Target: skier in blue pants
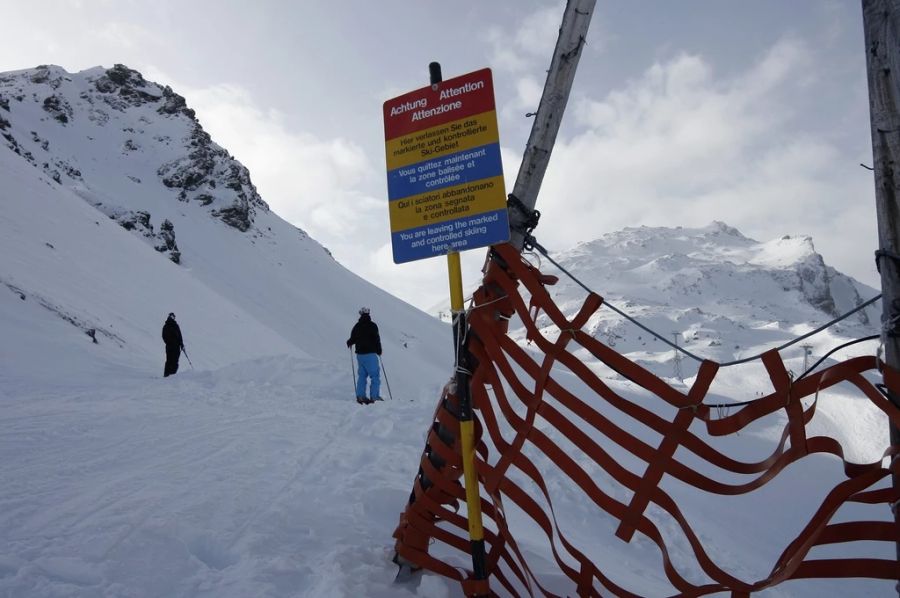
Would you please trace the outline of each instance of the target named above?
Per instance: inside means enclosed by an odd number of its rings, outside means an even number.
[[[359,404],[368,404],[381,400],[380,393],[380,367],[379,357],[382,352],[380,337],[377,325],[371,320],[370,311],[366,306],[359,309],[359,319],[353,327],[350,337],[346,342],[348,347],[355,345],[358,367],[358,376],[356,386],[356,399]],[[367,397],[366,386],[370,379],[368,398]]]

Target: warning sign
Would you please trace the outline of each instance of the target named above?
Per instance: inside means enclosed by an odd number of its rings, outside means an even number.
[[[393,254],[396,264],[499,243],[510,239],[491,71],[483,69],[411,92],[384,103],[384,118],[389,207]]]

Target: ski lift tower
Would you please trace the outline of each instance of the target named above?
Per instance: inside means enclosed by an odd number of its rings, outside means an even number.
[[[803,372],[805,373],[808,369],[809,362],[809,358],[811,355],[812,345],[808,344],[801,345],[804,350]]]
[[[681,335],[679,332],[672,332],[676,349],[674,349],[674,374],[677,379],[683,382],[683,374],[681,366],[681,356],[678,349],[678,340]]]

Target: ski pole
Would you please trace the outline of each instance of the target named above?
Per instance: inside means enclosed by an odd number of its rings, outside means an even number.
[[[353,351],[352,347],[348,347],[349,351],[350,358],[351,364],[352,380],[354,392],[354,398],[356,395],[356,374],[354,362],[353,357]]]
[[[192,370],[194,369],[194,367],[183,345],[181,348],[181,349],[187,359]]]
[[[385,378],[386,387],[387,387],[389,395],[389,397],[391,400],[393,399],[390,387],[388,378],[380,354],[378,357],[381,368]]]

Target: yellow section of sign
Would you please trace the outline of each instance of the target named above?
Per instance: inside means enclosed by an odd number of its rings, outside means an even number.
[[[475,147],[498,142],[499,135],[495,110],[483,113],[406,135],[386,142],[386,152],[387,170],[391,170],[429,159]]]
[[[506,197],[503,176],[496,176],[466,183],[389,202],[390,224],[392,233],[429,224],[458,219],[504,208],[506,204]]]

